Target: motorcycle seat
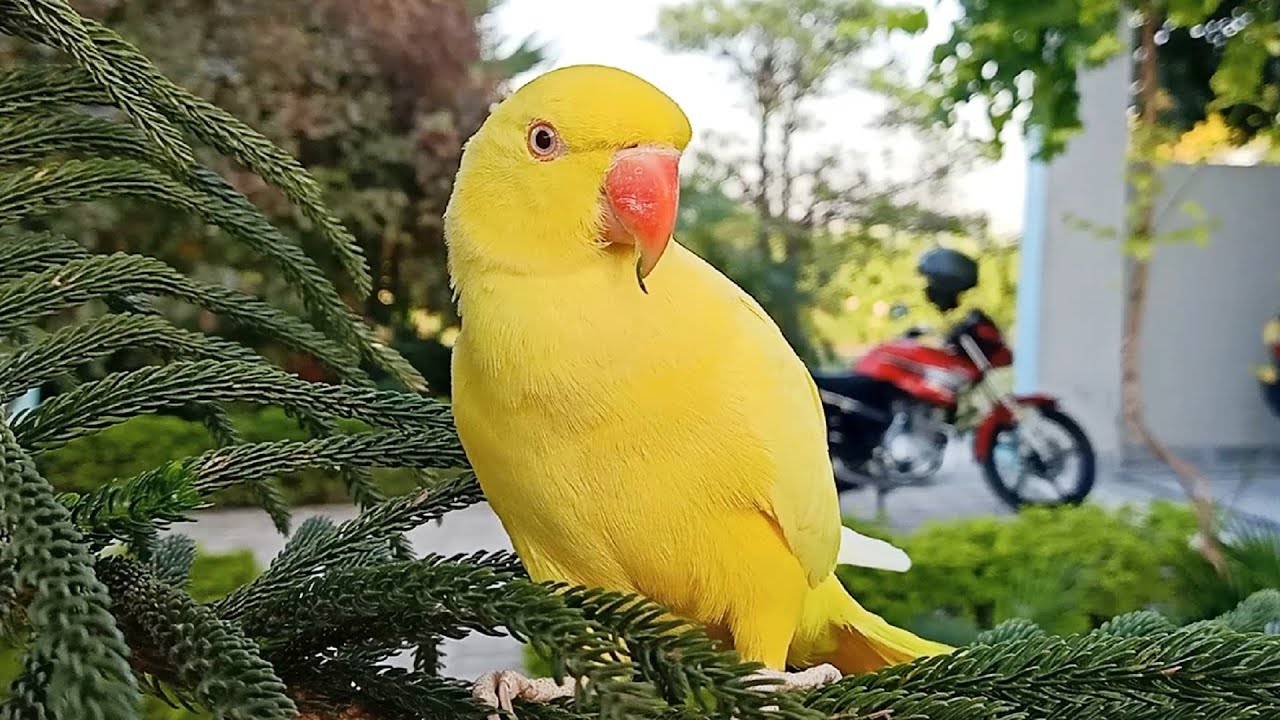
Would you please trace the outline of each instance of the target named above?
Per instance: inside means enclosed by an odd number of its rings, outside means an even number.
[[[861,375],[847,371],[841,372],[813,373],[815,385],[821,390],[848,397],[858,397],[861,391],[867,384],[877,382]]]

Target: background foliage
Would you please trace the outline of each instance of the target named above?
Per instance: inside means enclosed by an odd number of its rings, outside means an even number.
[[[867,281],[905,291],[900,299],[914,304],[919,292],[914,272],[914,255],[935,244],[956,242],[983,253],[994,246],[984,219],[948,208],[950,183],[968,167],[969,154],[945,147],[940,138],[921,133],[912,139],[926,141],[914,164],[899,177],[875,171],[904,161],[902,157],[865,157],[853,142],[837,143],[803,155],[799,150],[818,128],[843,125],[842,119],[821,116],[816,103],[839,92],[861,91],[875,99],[882,91],[874,58],[890,35],[919,32],[927,21],[923,9],[908,5],[867,0],[741,1],[692,0],[662,8],[654,38],[666,49],[711,57],[743,95],[755,136],[743,138],[708,133],[704,146],[686,165],[678,237],[758,299],[802,357],[813,363],[834,360],[833,342],[848,346],[885,338],[880,327],[861,333],[872,299],[861,312],[848,306],[850,296],[864,297]],[[871,281],[864,268],[881,260]],[[1011,296],[998,296],[1001,305],[1011,305]],[[996,282],[993,292],[1007,288]]]
[[[1054,156],[1080,130],[1078,73],[1098,67],[1129,47],[1138,47],[1136,13],[1154,16],[1160,28],[1155,38],[1159,54],[1157,109],[1160,126],[1181,134],[1216,116],[1230,132],[1230,145],[1273,134],[1280,105],[1280,8],[1271,0],[1151,0],[1134,4],[1128,9],[1107,0],[1074,0],[1035,6],[1014,0],[960,0],[962,15],[954,24],[951,38],[936,49],[929,90],[915,97],[929,104],[937,122],[952,123],[960,107],[979,102],[997,132],[989,147],[997,153],[1003,145],[1001,131],[1018,114],[1029,134],[1039,139],[1038,153],[1043,157]]]
[[[903,538],[888,536],[914,559],[910,574],[870,573],[842,567],[841,578],[862,603],[883,613],[889,621],[924,630],[949,632],[966,641],[981,631],[1018,617],[1031,620],[1050,632],[1064,635],[1091,631],[1116,615],[1150,608],[1183,620],[1202,620],[1201,600],[1178,581],[1179,572],[1203,567],[1205,561],[1189,545],[1196,526],[1193,514],[1182,505],[1158,503],[1149,508],[1109,510],[1094,505],[1060,508],[1027,508],[1011,518],[986,517],[931,524]],[[886,536],[885,531],[866,527],[868,534]]]

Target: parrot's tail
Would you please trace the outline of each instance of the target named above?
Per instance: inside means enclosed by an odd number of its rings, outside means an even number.
[[[797,665],[811,666],[824,663],[831,663],[844,674],[867,672],[923,657],[950,653],[954,648],[921,638],[906,630],[893,626],[877,615],[865,609],[853,599],[833,574],[813,591],[806,603],[791,659]]]

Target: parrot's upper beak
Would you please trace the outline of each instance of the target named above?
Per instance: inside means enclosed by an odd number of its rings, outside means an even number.
[[[607,201],[605,239],[612,243],[632,245],[636,248],[636,276],[643,290],[644,280],[654,268],[668,245],[676,223],[679,200],[679,152],[671,147],[642,146],[623,150],[616,154],[604,182],[604,194]]]

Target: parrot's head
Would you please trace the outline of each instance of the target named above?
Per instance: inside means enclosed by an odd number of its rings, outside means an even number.
[[[691,125],[681,108],[662,91],[631,73],[605,66],[581,65],[553,70],[528,83],[496,107],[465,148],[445,218],[451,276],[458,286],[472,269],[497,269],[516,274],[554,274],[570,272],[590,263],[632,263],[641,288],[668,245],[676,222],[679,196],[678,162],[691,137]]]

